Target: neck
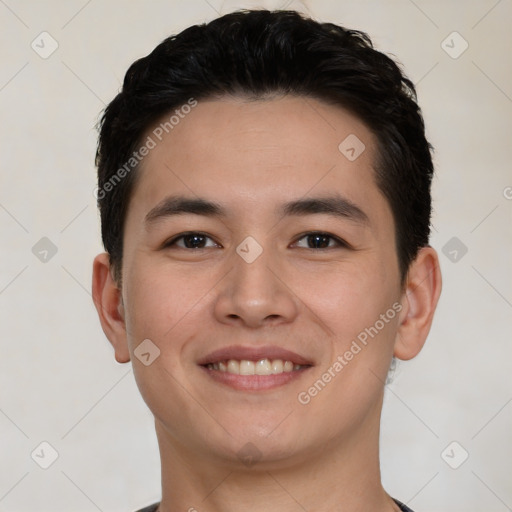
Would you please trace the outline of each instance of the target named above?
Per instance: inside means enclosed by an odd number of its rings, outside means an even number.
[[[333,438],[311,453],[305,453],[286,461],[261,460],[249,467],[237,461],[225,459],[219,460],[181,446],[157,420],[156,425],[162,464],[162,500],[158,512],[233,512],[241,510],[252,512],[264,510],[284,512],[295,512],[300,509],[324,512],[335,510],[342,512],[364,512],[371,510],[382,512],[390,512],[399,510],[381,486],[379,462],[379,439],[380,405],[345,439]]]

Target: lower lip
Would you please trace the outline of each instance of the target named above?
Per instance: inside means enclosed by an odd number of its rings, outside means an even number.
[[[298,379],[312,367],[305,367],[298,370],[271,375],[239,375],[206,368],[203,365],[199,367],[211,378],[218,382],[237,390],[250,391],[258,391],[276,388]]]

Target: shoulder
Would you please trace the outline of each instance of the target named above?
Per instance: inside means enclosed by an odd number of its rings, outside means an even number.
[[[401,511],[402,512],[413,512],[411,509],[404,504],[399,501],[400,500],[394,499],[395,503],[397,504]]]
[[[156,503],[151,505],[137,511],[138,512],[156,512],[159,505],[159,503]]]

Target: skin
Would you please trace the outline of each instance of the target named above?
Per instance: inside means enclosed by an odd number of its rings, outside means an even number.
[[[191,510],[214,512],[277,510],[287,512],[300,510],[357,512],[398,510],[381,485],[379,462],[379,430],[384,384],[392,356],[405,360],[416,356],[426,340],[442,285],[436,250],[423,247],[409,270],[405,286],[401,286],[395,243],[395,226],[390,208],[374,180],[375,137],[362,122],[346,111],[309,98],[287,97],[255,101],[233,98],[200,102],[144,159],[129,206],[125,227],[122,289],[114,282],[107,254],[97,255],[93,270],[93,295],[103,329],[113,346],[118,363],[132,361],[136,381],[144,399],[154,415],[162,462],[162,512]],[[278,345],[309,358],[315,365],[285,385],[262,391],[235,390],[212,379],[197,363],[203,355],[229,345],[259,346]],[[308,390],[365,329],[375,324],[395,303],[402,308],[326,386],[305,405],[297,401],[298,394]],[[328,214],[284,215],[275,211],[282,203],[299,199],[332,196],[335,191],[366,213],[367,222]],[[227,209],[225,218],[193,214],[174,215],[145,223],[147,213],[171,194],[214,201]],[[357,160],[349,161],[337,147],[349,134],[355,134],[366,146]],[[164,243],[189,230],[206,234],[203,249],[186,249],[183,238],[167,248]],[[249,235],[264,249],[252,264],[241,258],[235,248]],[[144,339],[149,339],[160,349],[160,356],[146,367],[133,353]],[[305,234],[318,231],[345,241],[348,247],[328,238],[328,248],[315,248]],[[250,442],[257,448],[256,461],[248,465],[240,459]]]

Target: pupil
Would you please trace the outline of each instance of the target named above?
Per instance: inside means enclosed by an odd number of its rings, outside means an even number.
[[[204,236],[202,235],[189,235],[184,238],[185,246],[188,248],[198,248],[202,247],[204,240]]]
[[[325,248],[329,246],[329,237],[324,235],[318,234],[314,234],[316,235],[309,235],[309,237],[310,247],[311,245],[315,248]]]

